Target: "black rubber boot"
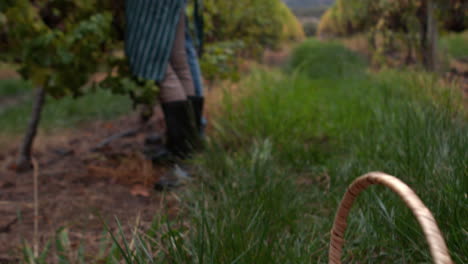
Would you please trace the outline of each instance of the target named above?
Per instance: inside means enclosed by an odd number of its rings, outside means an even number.
[[[157,146],[145,142],[146,149],[151,148],[150,150],[144,151],[147,155],[154,163],[161,164],[173,163],[179,160],[183,160],[189,158],[190,156],[200,143],[200,138],[197,130],[193,112],[193,108],[189,100],[184,101],[178,101],[167,103],[163,103],[162,107],[166,124],[166,144]]]
[[[204,97],[198,96],[189,96],[188,98],[192,105],[193,111],[196,127],[200,134],[203,134],[202,118],[204,105]]]
[[[200,141],[194,118],[193,110],[190,101],[179,101],[161,104],[165,116],[167,140],[166,145],[167,149],[171,152],[171,154],[180,159],[185,159],[189,158],[191,154]]]
[[[166,131],[167,137],[166,144],[166,148],[169,152],[169,155],[161,156],[153,160],[154,163],[168,162],[172,163],[174,167],[169,172],[162,176],[160,180],[154,186],[156,190],[160,190],[171,189],[180,186],[190,178],[190,174],[182,168],[179,162],[189,158],[196,148],[197,150],[201,142],[195,119],[195,115],[193,107],[189,99],[185,101],[179,101],[162,104],[166,125]]]
[[[203,147],[203,143],[204,127],[202,123],[202,118],[204,103],[204,98],[199,96],[188,96],[188,117],[186,117],[183,110],[185,101],[174,102],[163,104],[162,106],[166,120],[167,132],[167,144],[163,146],[160,135],[148,137],[145,141],[145,151],[146,156],[156,163],[162,164],[173,163],[176,158],[187,158],[184,152],[190,153],[195,150],[201,150]],[[192,127],[187,127],[188,131],[198,131],[198,136],[191,132],[185,133],[188,135],[179,135],[182,130],[176,128],[185,126],[176,124],[179,119],[181,121],[189,119]],[[190,139],[184,141],[186,144],[180,142],[178,138],[187,137]],[[176,130],[176,133],[169,134],[171,130]],[[188,126],[188,121],[184,123]],[[182,110],[174,110],[176,109],[182,109]],[[171,117],[176,116],[176,118]]]

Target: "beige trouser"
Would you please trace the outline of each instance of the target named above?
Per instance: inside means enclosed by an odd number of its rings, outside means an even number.
[[[177,26],[175,39],[168,66],[163,81],[159,82],[160,88],[160,99],[163,103],[186,100],[188,96],[195,96],[195,91],[192,76],[188,63],[185,45],[185,15],[183,11]]]

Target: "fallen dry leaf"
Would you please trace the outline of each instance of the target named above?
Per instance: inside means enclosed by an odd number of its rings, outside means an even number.
[[[11,162],[11,163],[7,165],[7,169],[11,171],[16,171],[17,169],[17,164],[15,162]]]
[[[113,124],[109,122],[110,123],[106,123],[103,125],[105,129],[111,129],[115,126]]]
[[[140,184],[136,184],[138,185],[134,185],[131,190],[131,194],[134,196],[150,197],[150,190],[142,185]]]
[[[15,185],[14,183],[7,181],[0,181],[0,188],[6,188],[4,189],[14,187]]]

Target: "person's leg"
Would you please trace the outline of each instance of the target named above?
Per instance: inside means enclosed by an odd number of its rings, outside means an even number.
[[[189,157],[193,150],[195,134],[197,133],[193,124],[191,105],[181,82],[171,66],[169,64],[163,81],[159,83],[160,89],[160,99],[166,126],[166,133],[167,137],[165,146],[159,145],[159,142],[155,144],[148,144],[149,149],[146,154],[150,157],[153,162],[158,163],[170,163],[175,166],[161,177],[155,184],[154,189],[161,190],[177,187],[189,178],[189,174],[172,162],[178,162],[179,159],[184,159]]]
[[[201,92],[202,84],[201,75],[196,57],[196,53],[194,51],[194,59],[192,60],[187,52],[186,23],[186,17],[184,13],[182,13],[177,28],[174,46],[171,54],[170,63],[185,90],[187,98],[192,106],[192,114],[195,128],[200,132],[202,132],[202,116],[204,101],[202,96],[196,96],[195,87],[199,86]],[[193,73],[189,65],[190,61],[193,61],[197,63],[197,72]]]
[[[189,156],[198,143],[196,120],[194,120],[194,109],[190,99],[195,93],[193,81],[189,67],[185,50],[185,16],[182,14],[177,26],[175,39],[166,73],[163,81],[159,83],[160,87],[160,98],[165,119],[167,131],[167,147],[170,152],[176,156],[183,159]]]
[[[189,144],[192,129],[190,118],[190,105],[184,88],[178,77],[175,73],[171,65],[168,65],[165,76],[163,81],[159,83],[160,89],[160,99],[166,125],[167,137],[166,145],[167,151],[163,148],[158,150],[154,157],[155,161],[159,159],[164,160],[169,153],[182,158],[190,152],[191,148]]]
[[[177,101],[186,101],[187,99],[186,93],[181,82],[170,64],[167,68],[165,76],[162,82],[159,83],[160,89],[160,93],[159,95],[161,103],[167,103]]]
[[[186,48],[185,27],[186,27],[184,10],[180,17],[180,19],[177,28],[174,44],[171,54],[170,60],[170,64],[175,73],[178,77],[184,89],[187,96],[195,96],[195,89],[194,84],[187,57]]]

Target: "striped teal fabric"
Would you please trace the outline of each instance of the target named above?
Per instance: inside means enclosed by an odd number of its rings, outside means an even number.
[[[153,80],[157,82],[162,81],[167,68],[168,62],[173,45],[177,25],[183,8],[185,4],[185,0],[126,0],[126,36],[125,49],[130,65],[131,70],[134,76],[149,80]]]

